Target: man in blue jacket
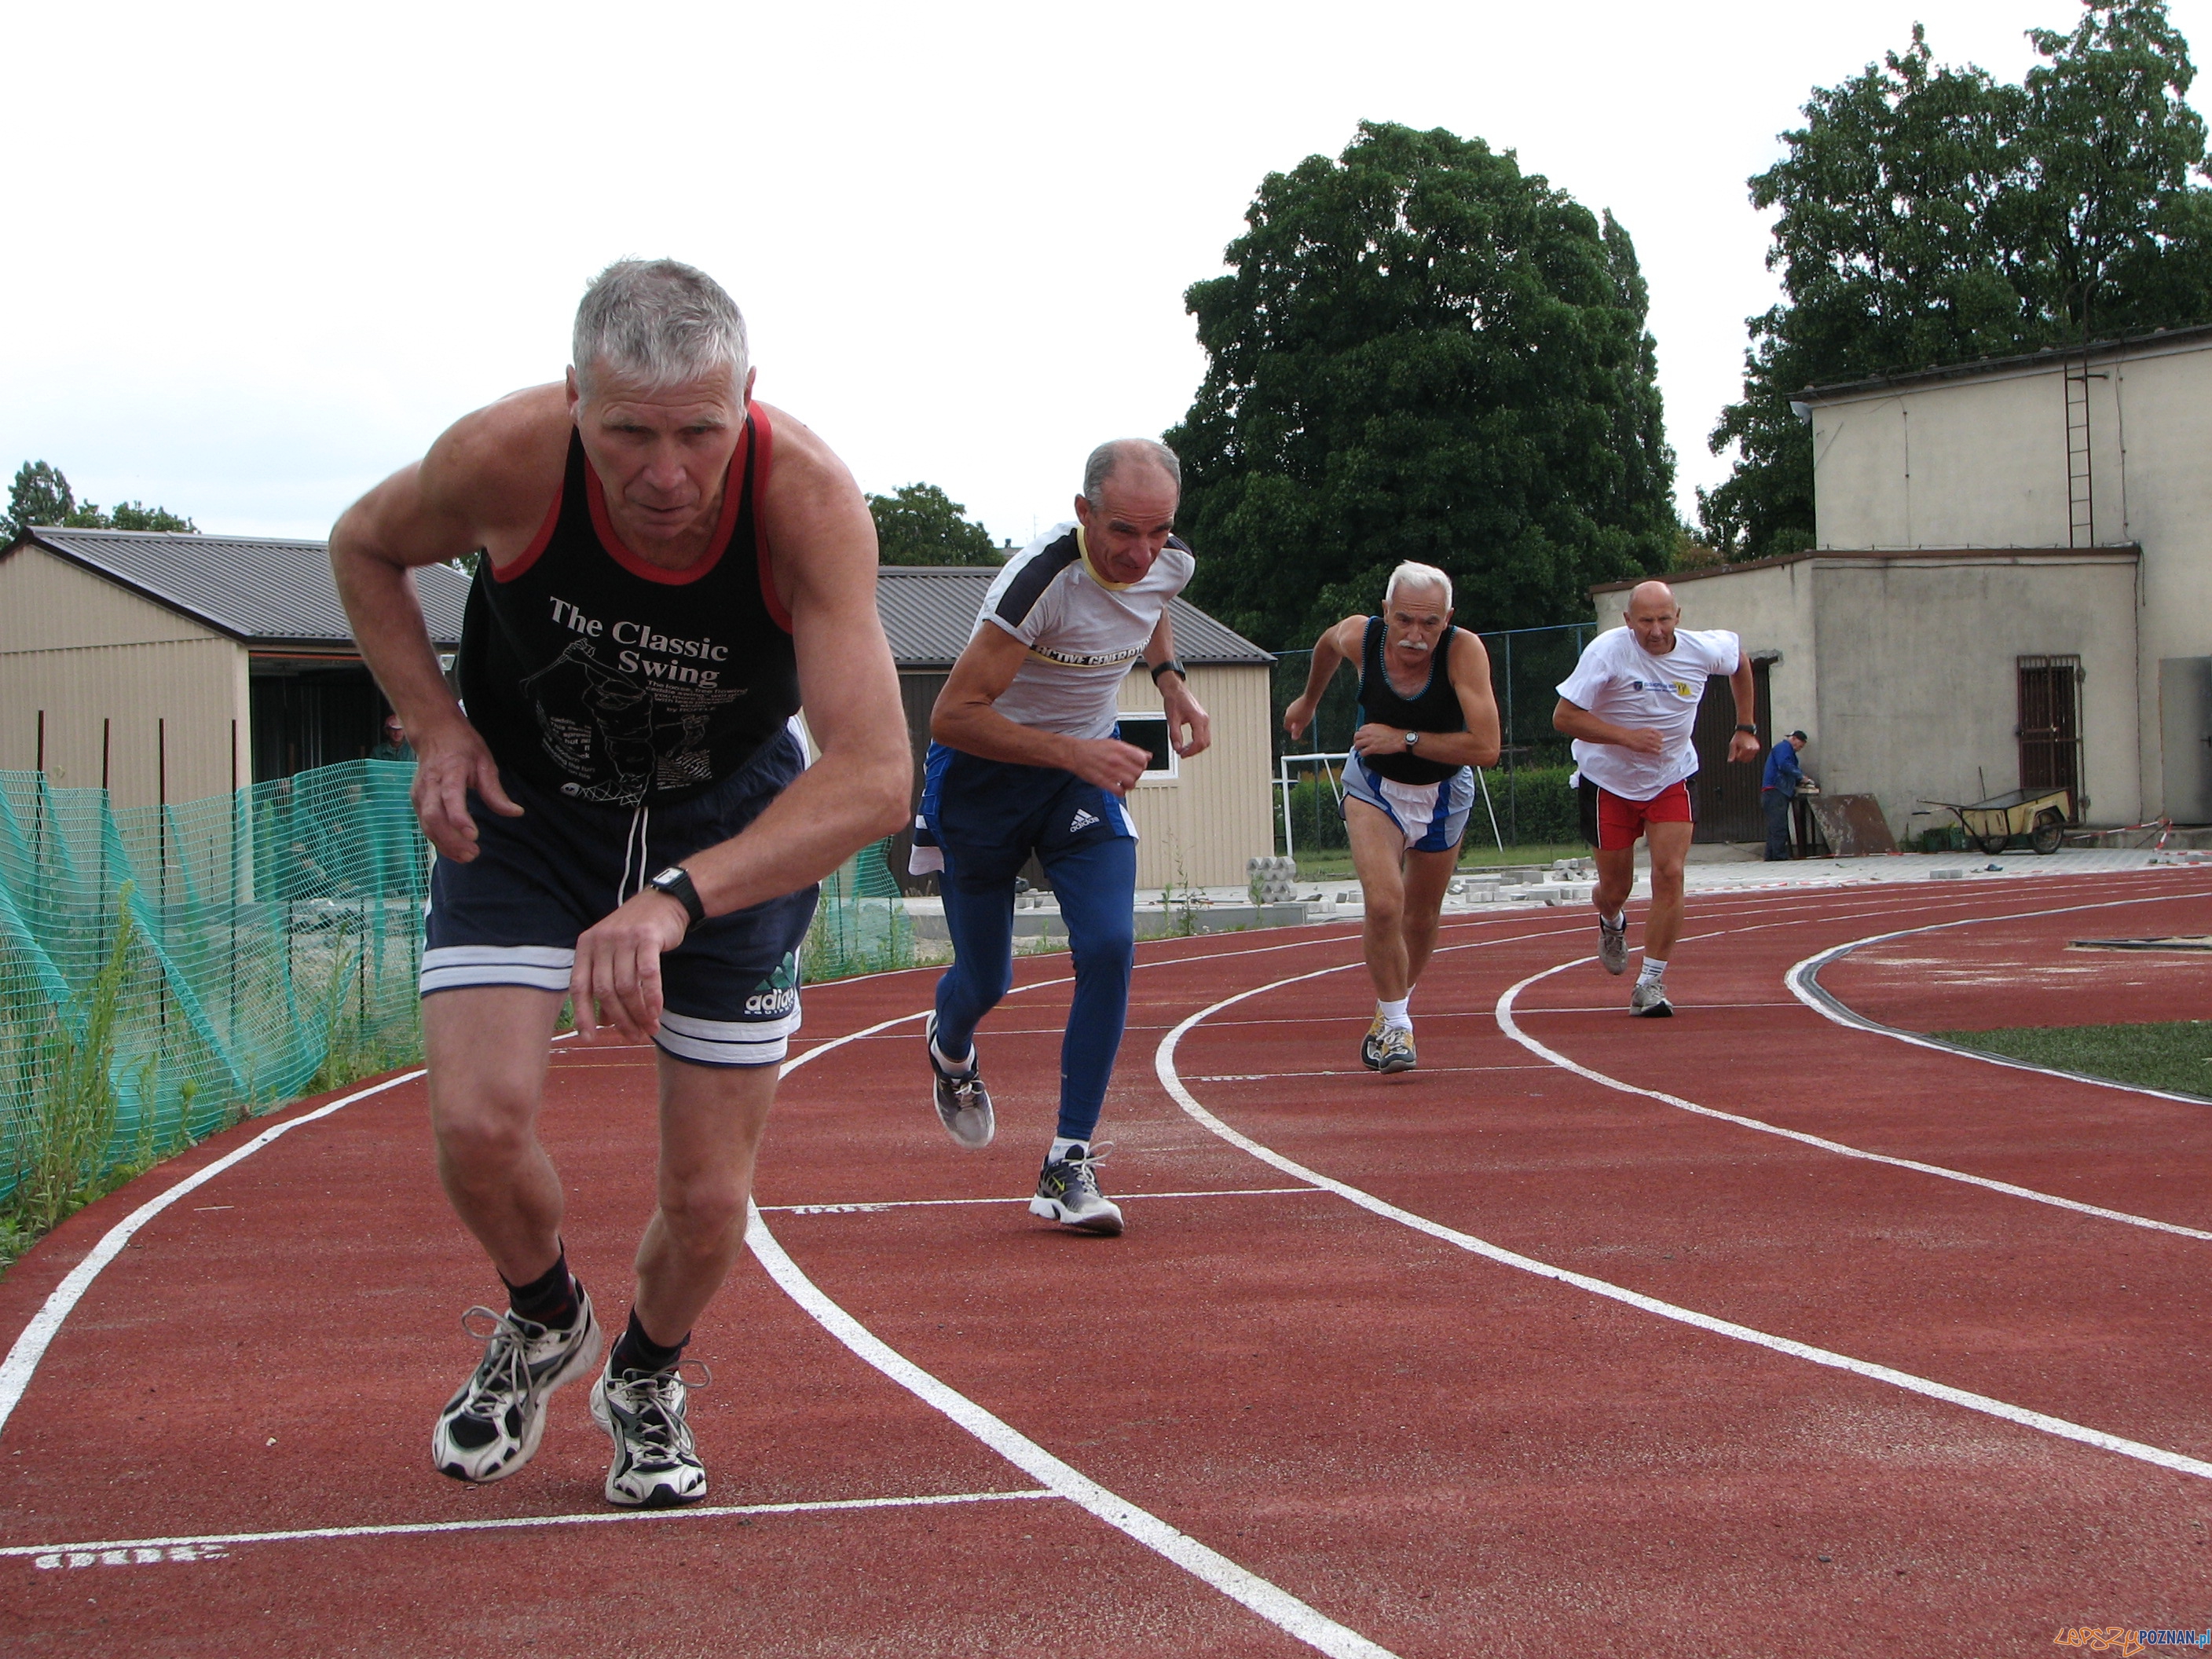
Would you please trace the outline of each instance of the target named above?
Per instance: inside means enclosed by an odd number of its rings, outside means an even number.
[[[1799,755],[1808,740],[1804,731],[1792,731],[1785,741],[1774,745],[1764,769],[1761,799],[1766,825],[1765,859],[1769,861],[1789,860],[1794,856],[1790,821],[1790,804],[1800,789],[1810,781],[1800,769]]]

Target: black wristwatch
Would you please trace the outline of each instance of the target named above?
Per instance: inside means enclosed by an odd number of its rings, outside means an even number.
[[[1188,675],[1183,665],[1178,659],[1171,658],[1149,668],[1150,676],[1156,686],[1162,673],[1172,672],[1188,682]]]
[[[681,902],[687,912],[690,924],[695,926],[707,919],[703,904],[688,872],[682,866],[671,866],[650,878],[647,885]]]
[[[1739,724],[1735,726],[1735,731],[1739,733],[1753,735],[1756,736],[1757,729],[1754,725],[1744,724]]]

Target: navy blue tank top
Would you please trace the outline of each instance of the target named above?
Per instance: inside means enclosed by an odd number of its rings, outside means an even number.
[[[1382,657],[1386,631],[1384,617],[1370,616],[1364,639],[1358,696],[1361,724],[1376,723],[1421,732],[1455,732],[1465,730],[1464,713],[1449,678],[1447,661],[1456,628],[1448,624],[1431,654],[1429,680],[1414,698],[1401,697],[1390,685]],[[1460,767],[1425,758],[1414,752],[1398,751],[1362,757],[1373,771],[1386,779],[1408,784],[1440,782],[1461,770]]]
[[[776,596],[757,511],[757,490],[768,474],[771,433],[765,415],[752,410],[731,463],[714,534],[702,559],[680,572],[654,567],[624,547],[608,517],[601,483],[572,432],[561,491],[532,546],[501,572],[480,557],[465,616],[458,675],[465,710],[499,763],[540,786],[588,803],[619,807],[680,802],[729,777],[787,721],[799,703],[790,621]]]

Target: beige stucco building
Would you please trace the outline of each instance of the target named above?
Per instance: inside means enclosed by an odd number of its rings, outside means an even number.
[[[2162,814],[2189,823],[2212,819],[2212,326],[1812,390],[1797,407],[1813,427],[1817,549],[1804,555],[1674,576],[1686,626],[1733,628],[1765,668],[1774,731],[1802,726],[1812,737],[1805,764],[1832,793],[1874,793],[1899,835],[1927,823],[1918,805],[2059,781],[2074,787],[2081,822],[2115,826]],[[1601,625],[1619,623],[1627,586],[1595,590]]]

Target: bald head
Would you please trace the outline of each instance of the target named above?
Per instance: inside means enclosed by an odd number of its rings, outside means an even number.
[[[1640,583],[1631,592],[1625,620],[1645,652],[1655,656],[1667,656],[1674,648],[1680,611],[1670,587],[1665,582],[1654,580]]]

